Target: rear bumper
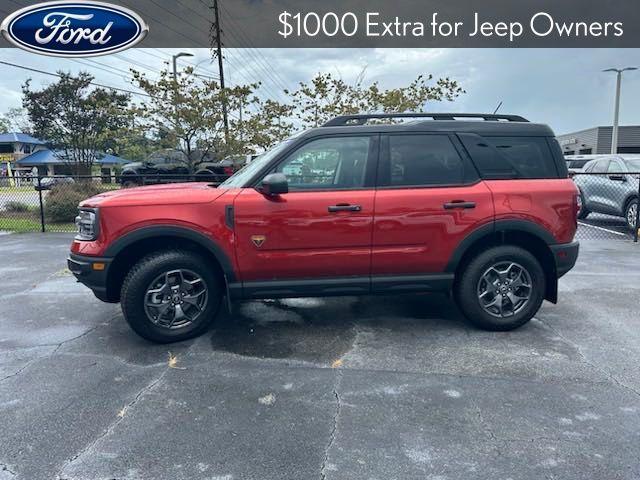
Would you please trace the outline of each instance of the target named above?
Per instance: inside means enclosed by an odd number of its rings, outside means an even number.
[[[550,248],[554,257],[556,267],[557,277],[560,278],[573,268],[577,260],[579,252],[579,242],[575,241],[567,244],[550,245]]]
[[[98,299],[107,302],[109,301],[107,294],[107,281],[109,268],[113,259],[109,258],[93,257],[79,255],[71,253],[67,260],[68,269],[70,270],[79,282],[90,288]]]

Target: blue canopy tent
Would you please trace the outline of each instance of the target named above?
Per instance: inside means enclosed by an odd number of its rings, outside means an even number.
[[[67,175],[71,173],[72,168],[69,163],[62,158],[62,154],[57,154],[51,150],[40,150],[15,162],[18,167],[22,168],[37,167],[40,175]],[[95,163],[101,167],[102,175],[110,176],[112,168],[130,163],[132,161],[108,154],[100,154]]]

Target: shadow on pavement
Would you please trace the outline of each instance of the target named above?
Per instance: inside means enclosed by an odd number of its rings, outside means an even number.
[[[212,349],[250,357],[300,360],[314,362],[328,362],[339,358],[351,348],[359,328],[387,329],[410,328],[418,335],[428,336],[435,331],[450,330],[452,334],[470,329],[450,299],[443,295],[428,295],[408,295],[389,297],[307,298],[258,301],[234,306],[233,314],[223,313],[210,334]]]

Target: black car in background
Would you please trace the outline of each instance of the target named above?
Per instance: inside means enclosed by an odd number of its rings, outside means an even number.
[[[221,183],[231,176],[239,168],[230,160],[225,159],[217,162],[203,162],[198,164],[195,172],[190,172],[186,162],[180,160],[179,156],[175,155],[157,156],[151,157],[146,161],[129,163],[124,166],[120,175],[120,182],[123,187],[128,188],[142,185],[191,181],[205,181],[215,183]]]

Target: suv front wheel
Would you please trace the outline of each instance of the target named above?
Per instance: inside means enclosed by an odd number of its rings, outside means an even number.
[[[505,331],[517,328],[528,322],[538,311],[544,299],[545,285],[545,276],[539,261],[530,253],[520,247],[505,245],[491,248],[479,254],[469,262],[460,274],[459,279],[454,288],[454,292],[458,304],[464,314],[472,323],[481,328],[493,331]]]
[[[222,283],[213,270],[207,267],[207,261],[194,253],[178,250],[167,250],[146,256],[133,267],[126,277],[121,290],[121,304],[125,318],[135,332],[153,342],[166,343],[183,340],[194,337],[204,332],[215,318],[220,307],[222,295]]]

